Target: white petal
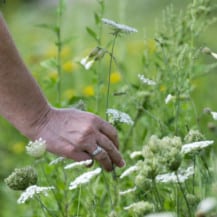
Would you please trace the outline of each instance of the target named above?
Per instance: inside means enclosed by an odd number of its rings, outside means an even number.
[[[217,120],[217,112],[211,112],[211,114],[214,120]]]

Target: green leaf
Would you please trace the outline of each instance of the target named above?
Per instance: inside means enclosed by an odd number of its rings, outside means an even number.
[[[46,24],[38,24],[34,26],[37,26],[35,27],[43,28],[49,30],[50,30],[56,33],[57,30],[57,26],[56,25]]]
[[[52,58],[51,59],[47,59],[47,60],[41,62],[40,65],[45,68],[48,69],[56,69],[57,67],[57,63],[56,59]]]
[[[97,36],[97,35],[91,28],[87,27],[86,26],[86,30],[91,37],[95,40],[98,41]]]
[[[95,23],[98,24],[101,22],[100,16],[96,13],[94,13]]]

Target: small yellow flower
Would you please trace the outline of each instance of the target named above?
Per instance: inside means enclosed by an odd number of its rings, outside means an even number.
[[[63,96],[65,99],[69,100],[75,96],[76,96],[76,91],[73,89],[68,89],[64,91]]]
[[[76,63],[75,63],[70,60],[66,62],[65,62],[62,67],[64,68],[62,69],[66,72],[72,72],[76,67],[77,66]]]
[[[13,143],[11,150],[12,148],[12,151],[16,154],[20,154],[24,152],[25,148],[25,144],[22,142],[18,142],[14,144]]]
[[[117,83],[121,81],[121,74],[118,72],[112,72],[110,76],[110,80],[112,84],[113,84]]]
[[[163,92],[165,92],[167,88],[166,87],[165,85],[161,85],[160,87],[160,91]]]
[[[85,87],[83,91],[83,94],[86,96],[94,96],[94,87],[91,85],[89,85]]]

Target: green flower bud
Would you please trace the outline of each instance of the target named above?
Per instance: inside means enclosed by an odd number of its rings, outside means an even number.
[[[186,136],[185,135],[184,141],[185,143],[189,143],[201,141],[205,140],[205,136],[202,134],[197,130],[190,130]]]
[[[37,174],[34,168],[33,168],[29,166],[27,167],[21,168],[17,168],[4,180],[5,182],[11,189],[16,190],[24,190],[28,187],[37,183]]]

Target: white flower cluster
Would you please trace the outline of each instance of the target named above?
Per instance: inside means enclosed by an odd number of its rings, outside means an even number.
[[[28,154],[33,157],[38,158],[40,157],[45,153],[46,149],[46,141],[41,138],[38,138],[40,139],[33,141],[35,142],[31,141],[27,144],[26,149],[27,154]]]
[[[135,124],[134,123],[130,116],[127,114],[118,110],[114,109],[107,109],[106,113],[108,114],[109,118],[109,122],[111,123],[118,122],[127,124],[131,125]]]
[[[121,179],[127,176],[133,172],[137,171],[139,169],[137,165],[133,165],[135,166],[132,166],[127,169],[121,174],[120,179]]]
[[[183,154],[187,154],[197,151],[199,151],[213,144],[215,142],[212,140],[208,140],[204,141],[200,141],[187,144],[183,145],[181,151]]]
[[[43,193],[45,196],[48,196],[48,191],[56,188],[53,186],[46,187],[42,187],[35,185],[31,185],[33,186],[30,186],[22,193],[17,201],[18,204],[22,204],[26,202],[29,199],[33,198],[34,195],[37,194]]]
[[[131,188],[124,191],[120,191],[119,194],[120,195],[122,196],[132,192],[135,192],[137,188],[135,187],[133,188]]]
[[[119,31],[123,33],[134,33],[138,32],[137,29],[131,27],[126,25],[117,23],[111,20],[106,18],[102,18],[102,22],[105,24],[109,25],[114,28],[114,29]]]
[[[133,159],[137,157],[142,156],[142,151],[135,151],[130,154],[130,158]]]
[[[70,183],[69,190],[71,190],[76,189],[79,185],[89,183],[92,178],[101,173],[102,169],[100,168],[98,168],[92,171],[88,172],[87,172],[83,174],[78,177],[72,182]]]
[[[64,169],[69,169],[81,166],[86,166],[90,165],[93,161],[90,159],[91,160],[87,160],[78,162],[74,162],[65,166]]]
[[[146,215],[145,217],[174,217],[178,216],[174,213],[170,212],[163,212],[159,213],[154,213]]]
[[[177,175],[176,176],[175,172],[163,174],[161,175],[157,175],[156,178],[156,182],[165,183],[178,183],[178,182],[182,183],[189,179],[189,177],[193,175],[194,174],[194,170],[193,166],[188,167],[186,170],[179,170]]]
[[[175,98],[173,95],[170,94],[169,93],[165,99],[165,104],[167,104]]]
[[[210,198],[206,198],[200,202],[197,208],[197,212],[196,210],[197,215],[195,216],[207,216],[207,214],[208,214],[214,209],[217,207],[217,202],[216,198],[212,197],[208,197]]]
[[[85,56],[82,60],[81,58],[80,64],[81,62],[81,66],[82,64],[86,70],[89,70],[95,61],[94,59],[89,60],[89,56],[86,57]]]
[[[65,158],[63,157],[59,157],[53,160],[48,164],[51,165],[49,166],[58,164],[63,161],[64,161]]]
[[[156,82],[147,78],[143,77],[145,76],[141,74],[138,74],[138,78],[145,84],[152,86],[156,85]]]
[[[215,120],[217,120],[217,112],[211,112],[212,118]]]

